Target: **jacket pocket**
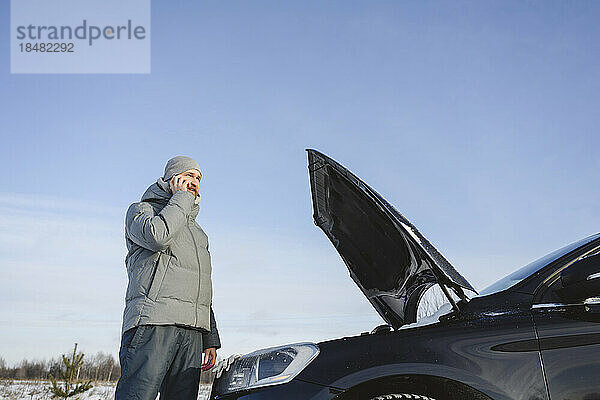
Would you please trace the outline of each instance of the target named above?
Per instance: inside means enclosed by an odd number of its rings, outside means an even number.
[[[155,301],[157,298],[168,268],[171,260],[171,257],[163,253],[159,253],[155,268],[148,291],[147,296],[150,300]],[[169,261],[165,261],[164,257],[168,257]]]

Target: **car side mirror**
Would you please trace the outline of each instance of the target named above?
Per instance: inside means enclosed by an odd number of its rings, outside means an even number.
[[[592,255],[579,260],[563,270],[560,275],[561,286],[555,292],[562,301],[566,303],[582,302],[589,298],[600,296],[600,255]]]

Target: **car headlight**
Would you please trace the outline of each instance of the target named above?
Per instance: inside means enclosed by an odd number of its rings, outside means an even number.
[[[218,383],[218,392],[222,394],[271,385],[287,383],[300,373],[319,353],[319,347],[312,343],[299,343],[259,350],[243,356],[236,360],[227,372],[223,373]]]

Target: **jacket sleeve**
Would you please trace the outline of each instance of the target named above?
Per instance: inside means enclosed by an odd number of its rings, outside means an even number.
[[[210,312],[210,332],[203,333],[202,337],[203,345],[203,350],[213,347],[217,349],[221,347],[221,343],[213,310],[211,305]]]
[[[166,249],[174,237],[185,224],[194,202],[194,198],[193,194],[187,191],[176,191],[169,200],[167,204],[158,214],[155,214],[153,209],[150,205],[143,202],[132,204],[127,211],[126,220],[126,233],[127,237],[137,244],[152,251],[161,251]]]

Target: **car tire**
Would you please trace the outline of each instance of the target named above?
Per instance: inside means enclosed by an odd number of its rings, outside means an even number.
[[[387,394],[378,396],[371,399],[369,400],[391,400],[402,399],[409,400],[407,399],[416,400],[437,400],[432,397],[416,394],[402,393],[400,394]]]

